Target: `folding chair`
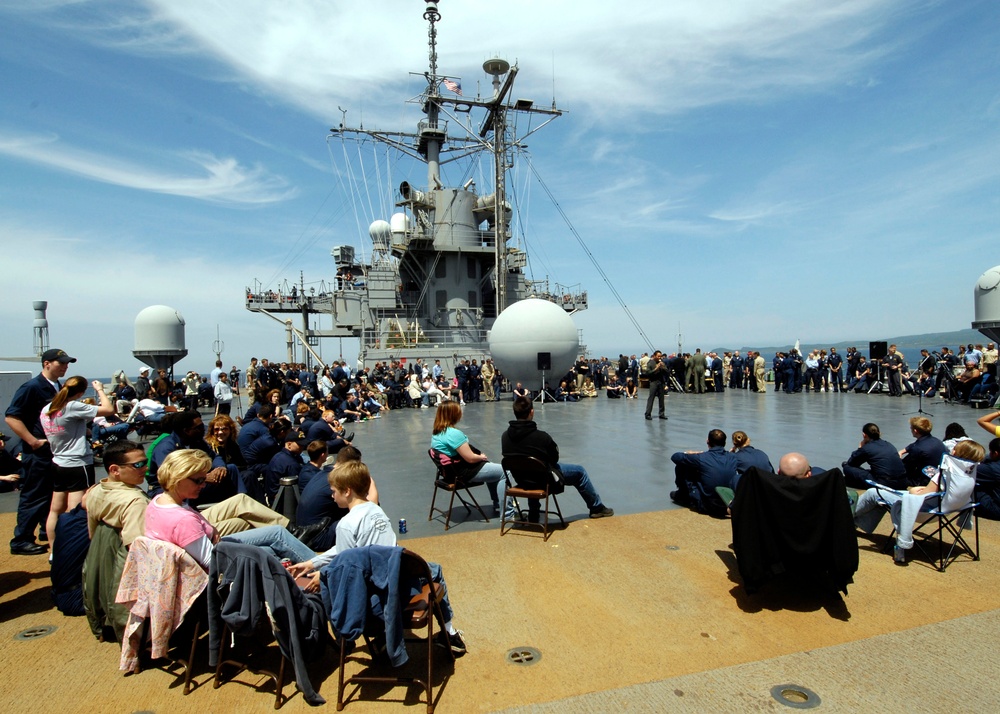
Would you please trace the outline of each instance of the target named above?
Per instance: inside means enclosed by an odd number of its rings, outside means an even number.
[[[171,638],[183,624],[190,626],[189,620],[194,619],[193,633],[187,659],[177,659],[172,662],[183,666],[184,686],[183,692],[186,696],[191,690],[195,649],[201,630],[204,608],[193,606],[204,602],[203,594],[208,582],[208,574],[185,550],[173,544],[140,536],[133,541],[126,560],[115,601],[129,609],[129,617],[123,635],[120,669],[127,673],[140,671],[140,651],[144,630],[151,645],[151,658],[156,659],[168,656]]]
[[[296,682],[306,701],[312,705],[324,704],[325,700],[315,690],[307,670],[307,662],[319,658],[329,638],[324,607],[319,595],[305,593],[276,557],[264,548],[221,540],[213,552],[210,574],[212,585],[207,593],[210,630],[209,664],[215,667],[213,689],[223,685],[223,667],[227,665],[237,667],[234,677],[244,670],[270,678],[275,686],[274,708],[278,709],[290,698],[283,693],[288,664],[292,666]],[[254,665],[253,661],[266,651],[272,639],[277,642],[280,662],[277,673]]]
[[[938,505],[928,511],[920,513],[913,531],[914,544],[939,572],[944,572],[949,564],[965,553],[974,561],[980,561],[979,522],[975,514],[977,503],[973,500],[977,464],[961,460],[947,454],[942,458],[940,473],[943,482]],[[974,530],[975,548],[971,547],[963,534],[964,529]],[[937,547],[932,544],[936,539]]]
[[[400,594],[401,618],[400,624],[403,630],[417,631],[426,629],[426,639],[408,638],[403,642],[419,642],[426,646],[427,669],[426,678],[397,676],[378,676],[357,674],[344,678],[349,646],[354,643],[350,633],[336,632],[340,647],[337,711],[342,711],[346,703],[344,693],[347,685],[364,683],[415,684],[422,686],[425,693],[427,714],[433,714],[435,704],[433,700],[435,619],[438,625],[438,632],[444,632],[444,619],[441,607],[444,591],[440,584],[432,582],[430,570],[425,560],[414,552],[401,548],[397,589]],[[390,665],[387,650],[379,645],[381,632],[374,632],[369,623],[362,633],[371,658],[368,666]],[[350,549],[337,557],[364,558],[367,554],[360,552],[367,549]],[[449,661],[454,662],[454,654],[448,646],[442,648],[448,653]],[[375,619],[369,611],[368,623]],[[337,619],[331,618],[335,632]],[[368,549],[383,549],[379,546],[369,546]],[[391,613],[384,613],[385,618],[391,617]],[[408,595],[416,589],[416,594]]]
[[[505,529],[507,522],[507,508],[503,508],[501,527],[501,537],[515,525],[520,525],[530,528],[540,528],[544,543],[551,533],[549,526],[549,517],[552,512],[548,506],[551,499],[561,523],[565,524],[556,496],[564,487],[561,481],[557,481],[551,468],[541,460],[531,456],[511,455],[503,458],[501,464],[507,478],[506,496],[515,499],[522,498],[529,499],[529,519],[519,521],[512,521],[510,527]],[[544,523],[533,522],[530,518],[532,509],[530,501],[534,501],[540,504],[544,498]],[[519,516],[523,516],[520,507],[516,505]]]
[[[468,483],[461,480],[457,473],[458,461],[434,449],[429,449],[428,453],[437,470],[428,521],[433,520],[433,514],[437,512],[445,516],[445,530],[450,529],[450,520],[456,494],[468,513],[472,514],[472,506],[479,511],[485,522],[489,523],[489,518],[471,492],[471,488],[483,484],[477,483]],[[438,490],[443,490],[451,494],[447,510],[440,508],[435,508],[436,498]],[[463,495],[463,491],[471,500],[471,505]]]

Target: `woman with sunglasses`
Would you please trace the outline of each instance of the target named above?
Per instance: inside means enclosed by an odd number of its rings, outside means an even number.
[[[170,453],[159,467],[157,475],[164,492],[154,497],[147,507],[145,515],[145,533],[147,537],[170,542],[184,549],[204,568],[208,570],[212,553],[220,538],[219,532],[202,514],[187,504],[188,499],[197,499],[206,482],[207,475],[212,467],[212,461],[204,452],[194,449],[182,449]],[[296,564],[311,559],[316,554],[281,525],[269,525],[224,536],[227,540],[266,548],[279,558],[289,558]]]

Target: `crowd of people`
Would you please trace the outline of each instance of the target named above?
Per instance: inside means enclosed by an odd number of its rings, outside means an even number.
[[[0,456],[0,482],[20,484],[17,521],[10,548],[14,555],[51,555],[54,599],[66,614],[83,614],[84,584],[80,575],[90,542],[102,524],[116,531],[125,550],[140,536],[176,544],[207,572],[221,539],[262,548],[286,561],[290,574],[304,579],[305,592],[318,592],[340,553],[364,546],[397,546],[392,522],[380,505],[379,490],[347,426],[402,408],[434,409],[435,419],[428,431],[430,449],[453,464],[462,483],[487,485],[495,512],[508,520],[539,521],[539,503],[531,500],[525,513],[506,495],[508,474],[459,428],[465,405],[500,400],[505,381],[490,359],[459,361],[449,376],[438,361],[389,362],[354,370],[341,360],[326,368],[252,358],[243,378],[235,365],[228,374],[219,360],[207,378],[191,372],[174,384],[164,369],[151,381],[145,368],[134,383],[120,375],[114,388],[65,373],[75,359],[55,348],[42,354],[42,372],[18,389],[5,415],[8,426],[22,440],[19,461],[5,451]],[[534,456],[550,469],[554,486],[575,488],[593,519],[613,516],[584,466],[561,461],[558,445],[534,421],[535,400],[574,401],[604,392],[609,399],[637,399],[639,382],[649,383],[645,417],[666,419],[663,394],[672,389],[700,393],[728,388],[766,391],[763,356],[757,354],[695,352],[690,355],[645,354],[616,360],[581,358],[554,388],[535,393],[518,383],[513,390],[513,418],[499,440],[501,456]],[[861,441],[840,466],[847,487],[862,491],[854,514],[860,529],[873,530],[887,500],[897,533],[895,558],[903,563],[912,544],[910,514],[932,507],[951,468],[973,473],[979,515],[1000,520],[1000,412],[986,412],[978,424],[994,437],[986,449],[967,436],[958,424],[949,424],[941,441],[932,435],[933,423],[921,416],[909,420],[914,442],[900,450],[882,438],[878,424],[863,424]],[[704,450],[673,453],[677,488],[669,495],[676,503],[710,515],[725,518],[742,477],[751,469],[801,480],[823,473],[798,452],[783,455],[776,471],[768,455],[753,445],[746,430],[728,434],[712,428]],[[857,389],[858,373],[872,370],[853,347],[842,360],[833,348],[813,352],[801,362],[795,349],[774,358],[775,389],[844,392]],[[950,351],[922,355],[915,381],[894,344],[877,366],[892,395],[926,387],[926,380],[969,384],[953,373]],[[139,416],[162,431],[147,447],[128,438],[129,423],[118,433],[109,418]],[[970,346],[961,353],[967,367],[996,378],[996,351],[992,343],[984,350]],[[298,483],[300,497],[293,522],[275,510],[280,485]],[[461,655],[467,648],[448,601],[442,645]],[[93,442],[100,435],[106,437],[101,458],[105,477],[98,478]],[[246,394],[248,410],[234,420],[230,406],[239,394]],[[432,579],[444,585],[441,567],[431,563]],[[207,424],[198,408],[216,407]],[[90,404],[84,396],[89,386],[98,395]],[[921,498],[915,506],[903,494]]]
[[[888,509],[896,532],[894,562],[906,564],[906,554],[913,546],[912,532],[918,513],[937,507],[951,471],[960,470],[976,482],[970,499],[976,504],[975,515],[1000,521],[1000,427],[995,423],[1000,417],[1000,411],[986,413],[977,423],[993,437],[986,448],[969,437],[961,425],[953,422],[946,427],[943,440],[932,435],[933,423],[922,415],[908,420],[913,442],[900,450],[883,438],[878,425],[870,422],[863,425],[860,443],[840,466],[845,486],[851,490],[864,492],[850,499],[857,527],[867,533],[873,532]],[[732,433],[732,448],[726,450],[727,434],[719,429],[713,429],[708,433],[705,450],[677,452],[672,455],[677,487],[669,496],[675,503],[717,518],[730,515],[734,495],[743,476],[752,468],[797,479],[823,474],[827,469],[812,466],[804,455],[793,451],[783,455],[775,472],[767,454],[751,446],[749,437],[743,430]]]

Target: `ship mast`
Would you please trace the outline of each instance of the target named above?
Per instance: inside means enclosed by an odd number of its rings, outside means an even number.
[[[429,22],[428,33],[429,63],[427,98],[424,104],[424,111],[427,117],[425,126],[420,127],[422,135],[427,136],[426,157],[428,176],[428,189],[433,190],[441,187],[440,172],[440,154],[441,144],[438,123],[440,112],[440,98],[439,87],[442,79],[437,76],[436,22],[442,19],[435,0],[427,0],[427,4],[423,17]]]

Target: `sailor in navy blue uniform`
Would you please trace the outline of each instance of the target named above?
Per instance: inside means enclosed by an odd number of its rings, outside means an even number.
[[[843,359],[836,351],[836,347],[831,347],[829,356],[827,358],[827,365],[829,369],[831,386],[835,392],[843,392],[843,387],[841,368],[843,363]]]

